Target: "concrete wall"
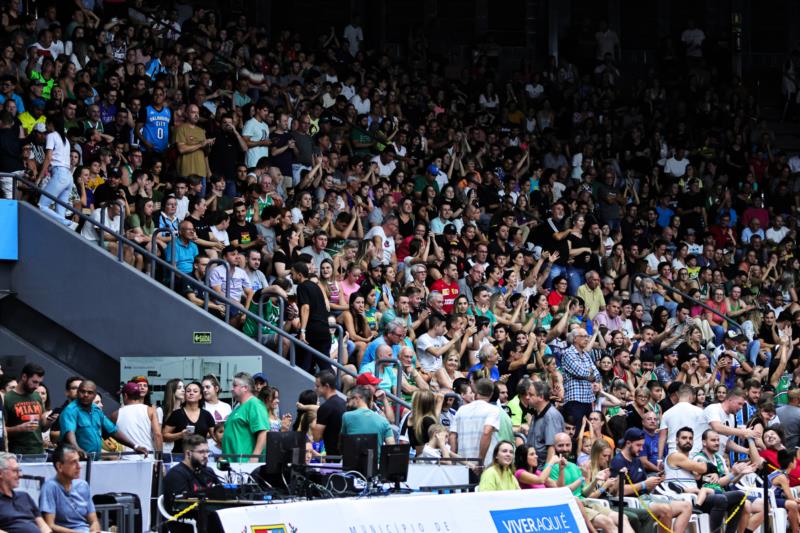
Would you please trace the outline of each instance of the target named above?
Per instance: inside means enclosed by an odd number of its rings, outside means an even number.
[[[192,356],[215,357],[257,355],[263,356],[263,369],[271,383],[280,384],[287,408],[293,405],[299,391],[313,387],[313,379],[249,338],[190,303],[179,295],[125,264],[120,263],[110,254],[44,217],[35,207],[20,203],[20,259],[10,267],[10,285],[20,301],[77,336],[116,361],[121,357],[154,356]],[[199,331],[212,333],[212,345],[193,345],[192,334]],[[70,363],[80,371],[80,359]],[[3,278],[3,268],[0,264],[0,283]]]

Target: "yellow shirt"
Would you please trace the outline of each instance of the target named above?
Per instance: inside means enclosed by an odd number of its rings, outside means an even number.
[[[26,111],[18,115],[18,118],[25,131],[26,134],[30,134],[37,123],[46,124],[46,117],[44,114],[37,119],[32,116],[28,111]]]
[[[577,295],[585,302],[585,314],[591,321],[606,305],[604,297],[599,285],[593,290],[589,289],[588,285],[584,284],[578,287]]]
[[[518,481],[514,475],[512,468],[508,468],[502,471],[495,464],[484,471],[480,478],[479,491],[482,492],[510,490],[521,490]]]

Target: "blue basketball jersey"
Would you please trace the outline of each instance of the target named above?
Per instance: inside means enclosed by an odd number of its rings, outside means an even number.
[[[154,152],[162,152],[167,149],[169,142],[169,125],[171,118],[171,110],[165,106],[160,112],[151,106],[146,106],[146,119],[142,131],[142,135],[145,140],[153,145]]]

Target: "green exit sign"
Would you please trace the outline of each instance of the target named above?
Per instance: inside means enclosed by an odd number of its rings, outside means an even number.
[[[193,332],[193,344],[203,344],[208,345],[212,344],[212,332]]]

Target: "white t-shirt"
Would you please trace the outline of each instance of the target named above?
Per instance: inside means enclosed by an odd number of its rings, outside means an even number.
[[[371,107],[371,102],[369,98],[362,99],[360,95],[356,94],[350,99],[350,103],[352,103],[358,114],[369,114]]]
[[[205,401],[204,409],[210,413],[214,418],[215,422],[221,422],[227,419],[228,415],[231,413],[232,409],[230,405],[222,401],[219,401],[215,404],[211,404]]]
[[[226,246],[230,244],[229,237],[226,230],[221,230],[214,226],[209,227],[209,233],[214,236],[217,241],[222,243]]]
[[[442,336],[437,337],[433,337],[426,332],[417,339],[416,343],[417,359],[422,369],[427,372],[434,372],[442,367],[442,356],[435,356],[428,351],[428,348],[438,348],[446,345],[448,341],[446,337]]]
[[[387,164],[383,164],[379,155],[376,156],[371,159],[371,163],[376,163],[378,166],[378,172],[379,176],[384,177],[389,177],[394,171],[396,167],[396,161],[392,160]]]
[[[351,55],[354,56],[359,52],[360,44],[363,40],[363,32],[361,27],[349,24],[344,28],[343,37],[348,44],[348,50]]]
[[[775,243],[780,243],[786,236],[789,232],[789,227],[783,226],[777,230],[771,226],[766,232],[766,239]]]
[[[667,454],[672,453],[676,450],[676,436],[678,431],[684,427],[688,427],[692,429],[694,433],[694,441],[692,451],[693,454],[702,449],[702,433],[707,426],[703,409],[687,402],[679,402],[665,412],[662,417],[661,424],[659,429],[667,429]]]
[[[710,405],[704,409],[705,422],[706,424],[702,431],[704,431],[711,428],[711,422],[716,421],[727,427],[732,428],[736,427],[736,424],[734,415],[726,413],[723,408],[721,403],[716,403]],[[726,448],[726,444],[729,437],[719,432],[720,446],[720,450],[724,452]]]
[[[46,150],[52,150],[51,166],[56,167],[61,167],[70,168],[70,144],[68,140],[62,140],[61,136],[56,132],[50,132],[46,138]]]
[[[645,256],[645,260],[649,269],[657,271],[658,267],[661,262],[666,262],[666,256],[659,257],[653,252]]]
[[[380,236],[383,245],[381,246],[383,254],[382,262],[385,264],[390,264],[392,257],[395,253],[395,243],[393,238],[387,237],[382,227],[383,226],[375,226],[368,231],[368,232],[363,239],[371,241],[376,236]]]
[[[94,210],[91,216],[91,219],[99,223],[103,223],[109,228],[117,233],[121,233],[120,226],[120,215],[112,219],[108,212],[108,208],[99,208]],[[85,223],[81,231],[81,235],[88,240],[94,242],[98,241],[98,236],[95,225],[89,223]],[[101,222],[101,211],[105,210],[105,220]]]
[[[185,219],[188,214],[189,202],[189,197],[185,196],[181,198],[176,198],[177,204],[176,215],[179,221]]]
[[[241,136],[249,138],[252,142],[267,140],[269,137],[269,126],[264,122],[259,122],[256,118],[252,118],[245,123]],[[255,167],[259,159],[263,157],[268,157],[269,153],[268,147],[264,146],[258,146],[249,148],[246,155],[246,164],[248,168]]]
[[[686,55],[690,57],[702,57],[702,44],[705,39],[705,35],[703,31],[697,27],[693,29],[687,29],[682,32],[681,40],[686,46]]]
[[[675,157],[671,157],[665,162],[664,172],[678,178],[684,176],[687,167],[690,163],[688,159],[684,157],[684,158],[678,161]]]

